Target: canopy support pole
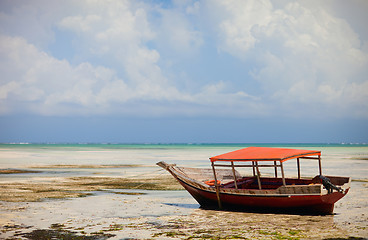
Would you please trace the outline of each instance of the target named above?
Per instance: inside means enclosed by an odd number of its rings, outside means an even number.
[[[277,178],[277,163],[275,160],[274,162],[275,168],[274,166],[275,174],[275,178]]]
[[[262,188],[261,186],[260,173],[258,165],[258,162],[255,162],[257,173],[257,177],[259,190],[263,189]]]
[[[237,179],[236,175],[233,161],[231,161],[232,169],[233,176],[234,178],[235,188],[238,189],[237,183]]]
[[[302,178],[301,177],[300,172],[300,161],[298,157],[297,159],[297,163],[298,175],[298,179]]]
[[[280,164],[282,176],[282,181],[284,186],[286,186],[286,184],[284,172],[283,164],[280,160]]]
[[[252,162],[253,172],[253,176],[256,176],[255,169],[255,165],[253,160]]]
[[[318,156],[319,168],[319,172],[322,177],[322,171],[321,158],[319,154]]]
[[[215,169],[214,162],[211,163],[212,167],[214,176],[215,184],[216,193],[218,202],[218,205],[219,209],[222,209],[221,198],[220,200],[219,186],[217,180],[216,172]]]

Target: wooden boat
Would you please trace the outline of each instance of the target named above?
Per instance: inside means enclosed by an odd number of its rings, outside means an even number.
[[[332,214],[336,202],[347,194],[350,188],[351,177],[322,176],[321,157],[321,152],[317,151],[294,149],[259,147],[250,147],[227,153],[210,158],[212,169],[204,169],[184,167],[179,167],[174,164],[168,164],[164,162],[156,163],[171,173],[179,182],[197,201],[204,208],[210,208],[231,209],[260,212],[281,212],[315,214]],[[300,165],[300,159],[313,160],[317,160],[319,168],[319,175],[313,178],[301,178]],[[286,178],[284,171],[284,161],[296,160],[297,176],[293,178]],[[274,177],[262,177],[260,171],[263,168],[274,168]],[[252,169],[253,173],[248,176],[241,176],[236,169],[245,167]],[[277,177],[280,171],[282,177]]]

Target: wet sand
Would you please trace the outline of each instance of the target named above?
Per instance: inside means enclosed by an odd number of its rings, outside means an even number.
[[[336,204],[335,215],[323,216],[309,216],[286,214],[269,214],[205,210],[201,209],[192,197],[168,174],[163,172],[154,176],[148,174],[133,178],[89,176],[65,177],[40,177],[21,180],[0,181],[0,239],[40,239],[40,237],[78,239],[363,239],[368,237],[368,218],[366,193],[368,186],[367,182],[361,181],[352,183],[352,189],[346,197]],[[47,166],[56,169],[66,166]],[[92,166],[97,169],[104,169],[104,166]],[[353,189],[364,189],[363,193]],[[69,168],[79,168],[74,165]]]
[[[0,186],[0,201],[15,202],[30,202],[41,201],[45,199],[58,199],[76,197],[84,197],[93,194],[94,191],[100,191],[108,189],[134,189],[157,190],[182,190],[181,186],[177,183],[169,176],[159,176],[161,177],[134,179],[107,177],[81,177],[59,178],[49,178],[37,179],[37,181],[31,181],[27,180],[20,182],[2,182]]]

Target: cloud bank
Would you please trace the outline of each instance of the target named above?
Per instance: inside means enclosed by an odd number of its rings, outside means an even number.
[[[368,118],[368,40],[363,30],[350,19],[355,13],[347,11],[341,16],[333,6],[334,2],[310,1],[306,2],[290,1],[236,1],[173,1],[166,4],[143,1],[85,1],[31,1],[2,1],[0,11],[0,115],[27,113],[50,116],[87,115],[182,116],[231,116],[240,117],[279,116],[283,117],[313,115],[328,117],[342,117],[347,115],[360,118]],[[348,4],[356,4],[368,10],[368,3],[357,1]]]

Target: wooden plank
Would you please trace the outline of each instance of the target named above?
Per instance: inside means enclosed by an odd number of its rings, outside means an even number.
[[[282,179],[283,185],[286,186],[285,178],[283,164],[280,160],[280,166],[281,164],[280,168],[281,166]]]
[[[282,194],[321,194],[322,189],[322,185],[320,184],[316,184],[314,185],[289,185],[278,188],[276,192]]]
[[[257,173],[257,177],[259,190],[262,190],[260,177],[260,173],[259,169],[258,162],[255,162]]]
[[[231,162],[232,166],[232,170],[234,179],[235,187],[237,190],[238,188],[237,183],[237,179],[236,175],[233,161]]]
[[[217,182],[217,178],[214,164],[212,162],[212,167],[214,176],[215,184],[216,192],[218,203],[219,209],[222,209],[221,199],[220,198],[219,187]]]

